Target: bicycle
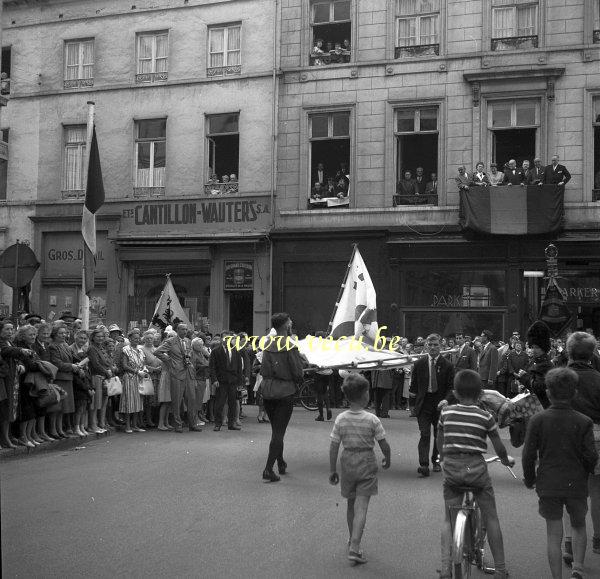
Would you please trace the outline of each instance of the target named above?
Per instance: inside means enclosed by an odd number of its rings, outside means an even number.
[[[301,385],[298,389],[294,400],[294,404],[297,405],[298,403],[303,406],[307,410],[312,411],[316,411],[318,408],[316,395],[313,390],[313,379],[306,379]]]
[[[495,570],[493,567],[487,567],[485,563],[485,551],[486,531],[483,525],[481,512],[474,496],[475,487],[457,487],[464,495],[462,506],[450,508],[457,511],[456,518],[452,517],[454,522],[453,527],[452,555],[453,579],[462,579],[470,577],[472,565],[475,565],[486,574],[494,574]],[[501,461],[498,455],[485,459],[486,463]],[[505,466],[516,480],[517,477],[510,466]]]

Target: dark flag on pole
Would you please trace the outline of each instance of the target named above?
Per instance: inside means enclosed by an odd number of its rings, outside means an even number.
[[[96,136],[96,131],[94,126],[89,154],[89,160],[85,200],[82,217],[82,234],[84,242],[84,261],[85,283],[85,293],[89,295],[90,291],[94,289],[95,282],[94,277],[96,262],[97,249],[96,238],[96,219],[95,215],[99,208],[103,205],[105,198],[99,152]]]

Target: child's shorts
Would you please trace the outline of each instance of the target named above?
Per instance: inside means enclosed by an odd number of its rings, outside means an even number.
[[[368,449],[352,450],[344,449],[341,456],[341,495],[345,498],[354,498],[357,496],[372,496],[378,494],[378,483],[376,474],[378,470],[376,458],[373,449]]]
[[[551,520],[558,520],[562,519],[563,513],[563,507],[565,507],[570,517],[572,527],[580,527],[585,525],[586,516],[588,508],[587,497],[547,497],[541,496],[539,499],[539,513],[544,519]]]

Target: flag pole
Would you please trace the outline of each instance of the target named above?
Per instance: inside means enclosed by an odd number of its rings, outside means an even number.
[[[354,243],[351,257],[348,263],[344,278],[339,290],[331,317],[328,326],[328,335],[331,335],[333,328],[333,321],[337,312],[340,300],[343,294],[349,274],[351,266],[353,262],[354,257],[357,250],[357,245],[358,244]]]
[[[86,136],[86,152],[84,160],[83,177],[84,190],[87,195],[88,174],[94,123],[95,105],[94,101],[88,101],[87,129]],[[82,283],[80,299],[80,307],[81,317],[83,324],[82,326],[84,330],[89,330],[90,301],[86,292],[85,275],[85,257],[86,251],[85,240],[82,239],[83,252],[82,257]]]

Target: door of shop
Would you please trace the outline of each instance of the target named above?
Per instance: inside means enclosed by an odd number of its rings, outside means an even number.
[[[229,292],[229,329],[235,332],[245,332],[252,335],[253,325],[253,292],[249,291]]]

